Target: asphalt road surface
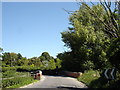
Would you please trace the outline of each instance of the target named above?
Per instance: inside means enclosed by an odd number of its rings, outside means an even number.
[[[79,88],[77,89],[82,88],[87,88],[84,84],[78,81],[77,80],[77,79],[69,77],[59,76],[50,76],[44,75],[46,76],[43,76],[41,80],[35,83],[22,87],[20,88],[56,88],[71,89],[76,89]]]

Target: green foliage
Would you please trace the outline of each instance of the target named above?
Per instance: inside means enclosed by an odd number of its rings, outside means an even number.
[[[101,76],[100,75],[98,71],[88,70],[90,71],[85,71],[82,76],[78,77],[77,79],[82,82],[86,84],[88,87],[92,81],[97,79]]]
[[[7,72],[2,72],[2,78],[17,77],[18,77],[22,75],[27,75],[29,73],[25,72],[21,72],[11,71],[5,71]]]
[[[84,63],[82,68],[86,70],[89,70],[95,68],[95,66],[93,62],[91,61],[87,61]]]
[[[2,63],[3,61],[5,66],[9,66],[14,67],[12,66],[17,66],[21,65],[22,62],[19,61],[24,58],[22,56],[19,52],[18,54],[11,52],[13,53],[8,52],[4,52],[6,53],[3,53],[2,58]]]
[[[55,59],[55,66],[56,64],[57,68],[61,68],[61,66],[62,60],[61,60],[58,58]]]
[[[15,71],[10,70],[12,71],[7,71],[3,73],[2,74],[2,78],[6,78],[15,76]]]
[[[119,71],[120,73],[120,36],[119,38],[115,38],[110,45],[110,46],[107,52],[107,57],[108,55],[109,60],[114,67],[116,67]]]
[[[115,80],[111,80],[109,81],[104,77],[100,76],[100,72],[91,70],[87,71],[85,71],[82,76],[81,76],[78,78],[77,79],[82,82],[86,84],[89,88],[120,88],[119,83],[120,85],[120,74],[118,73]]]
[[[36,70],[41,70],[41,68],[39,67],[25,66],[19,66],[17,69],[17,71],[25,72],[23,71],[28,72]]]
[[[44,51],[40,57],[34,57],[27,59],[26,57],[22,57],[22,56],[19,52],[18,54],[14,53],[4,52],[2,56],[3,58],[2,62],[3,62],[2,68],[2,72],[7,72],[5,73],[4,73],[4,77],[7,77],[6,74],[6,73],[10,72],[10,76],[9,74],[8,78],[9,77],[13,75],[12,74],[11,72],[14,71],[24,72],[28,72],[36,70],[53,70],[57,68],[61,68],[61,60],[57,58],[57,59],[55,59],[48,54],[50,53],[45,52]],[[54,61],[56,60],[56,62]]]
[[[47,61],[51,60],[52,58],[49,54],[48,52],[44,52],[40,55],[42,56],[40,57],[42,61],[46,60]]]
[[[3,51],[3,48],[0,48],[0,52]]]
[[[42,70],[42,68],[40,67],[34,66],[36,67],[28,66],[18,66],[14,67],[2,67],[2,72],[8,72],[6,71],[13,72],[17,72],[15,71],[24,72],[24,71],[27,72],[37,70]]]
[[[21,66],[28,65],[28,61],[29,62],[27,58],[26,57],[22,57],[22,58],[17,60],[15,63],[17,66]]]
[[[101,70],[107,66],[108,68],[110,65],[110,63],[108,63],[108,60],[106,56],[106,51],[109,46],[110,42],[110,38],[108,36],[104,31],[105,26],[97,19],[99,18],[103,21],[107,20],[106,19],[106,13],[104,12],[104,8],[100,5],[95,5],[91,7],[83,3],[80,7],[80,9],[72,14],[69,19],[72,26],[68,28],[73,28],[61,33],[62,35],[62,39],[66,46],[71,49],[70,55],[68,55],[72,58],[66,60],[67,63],[72,66],[71,69],[77,70],[79,67],[79,70],[83,71],[87,69],[101,69]],[[92,12],[93,10],[97,15],[98,18],[91,14]],[[87,66],[87,64],[89,65],[91,66]],[[66,56],[64,55],[63,55],[64,57]],[[97,7],[97,11],[96,9]],[[91,9],[88,9],[89,8]],[[65,62],[65,59],[64,60]]]
[[[21,57],[23,56],[19,53],[18,54],[14,53],[6,52],[4,54],[3,52],[2,58],[3,66],[2,64],[3,70],[4,73],[4,69],[8,67],[11,67],[7,69],[10,70],[12,66],[13,68],[16,67],[17,67],[17,70],[20,71],[20,70],[23,71],[28,71],[41,69],[39,70],[45,70],[45,69],[47,70],[51,69],[50,70],[56,69],[56,67],[57,65],[60,69],[61,65],[59,64],[61,64],[59,59],[57,59],[57,62],[55,62],[53,57],[48,54],[50,53],[46,52],[44,52],[40,55],[42,56],[37,57],[33,57],[28,59],[25,57]]]
[[[40,58],[36,57],[33,57],[27,60],[27,65],[31,65],[39,67],[42,65],[42,62]]]
[[[11,86],[20,84],[21,86],[24,85],[28,84],[34,81],[35,80],[31,77],[15,77],[17,78],[10,79],[2,80],[2,88],[7,88]]]
[[[19,53],[18,52],[17,57],[18,59],[22,59],[22,55]]]
[[[51,59],[48,64],[46,68],[46,70],[52,70],[56,69],[56,67],[54,59]]]
[[[119,84],[120,86],[120,73],[115,74],[117,75],[116,78],[117,79],[111,80],[108,81],[105,77],[102,77],[102,76],[97,79],[91,81],[89,85],[90,88],[120,88]]]
[[[63,70],[74,71],[74,68],[79,65],[77,62],[76,63],[75,62],[73,63],[72,59],[73,60],[73,58],[71,54],[71,52],[64,52],[64,53],[60,53],[57,55],[57,58],[58,58],[63,61],[61,61],[61,65],[62,67],[61,67]],[[76,68],[77,71],[79,68],[78,69]],[[74,64],[74,65],[73,65]],[[74,67],[73,66],[74,66]]]
[[[2,56],[1,53],[3,50],[4,49],[0,48],[0,61]],[[1,64],[0,63],[0,65],[1,65]]]
[[[45,68],[47,70],[53,70],[61,68],[61,63],[62,61],[58,58],[54,59],[51,59],[47,64]]]
[[[2,72],[12,71],[16,71],[17,69],[17,67],[2,67]]]
[[[8,52],[4,53],[3,53],[2,57],[2,61],[6,63],[6,65],[10,65],[10,60],[11,62],[10,57],[10,53],[6,53]]]

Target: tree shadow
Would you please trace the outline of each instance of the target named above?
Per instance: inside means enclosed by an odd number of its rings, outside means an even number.
[[[86,89],[88,88],[83,88],[71,87],[64,86],[60,86],[56,88],[60,89],[64,89],[73,90],[81,90]]]
[[[106,78],[102,77],[99,78],[92,81],[91,82],[89,85],[89,88],[105,88],[105,86],[108,82],[108,80]]]

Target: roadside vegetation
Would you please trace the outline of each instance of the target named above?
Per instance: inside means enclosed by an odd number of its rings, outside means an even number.
[[[85,71],[82,76],[78,77],[77,79],[82,82],[86,84],[88,86],[90,86],[90,84],[93,80],[97,80],[100,76],[99,72],[98,71],[90,70],[89,71]]]
[[[16,53],[10,52],[12,53],[8,52],[3,52],[5,53],[2,53],[1,57],[2,57],[1,61],[2,61],[1,67],[2,71],[1,74],[2,72],[1,78],[2,76],[2,88],[18,88],[25,85],[38,81],[39,80],[35,80],[33,76],[32,77],[30,72],[38,70],[42,70],[42,71],[46,70],[50,71],[48,70],[55,70],[57,68],[58,70],[61,66],[61,60],[57,58],[55,60],[54,58],[50,56],[48,52],[43,52],[40,57],[35,57],[27,59],[28,58],[24,57],[19,53],[18,54]]]
[[[83,72],[82,76],[78,78],[78,80],[83,82],[89,86],[87,87],[94,88],[108,88],[113,87],[120,88],[120,77],[119,79],[120,73],[120,1],[112,2],[102,2],[101,1],[96,4],[95,4],[91,2],[88,4],[85,2],[77,2],[80,7],[78,10],[74,11],[70,11],[64,10],[70,15],[69,19],[70,25],[67,30],[61,33],[63,42],[65,43],[65,46],[69,48],[69,51],[64,52],[57,55],[57,57],[61,59],[62,61],[62,68],[69,71],[79,72]],[[116,75],[115,79],[107,80],[104,74],[102,73],[104,73],[106,69],[113,69],[111,68],[115,68],[117,72]],[[100,75],[99,77],[93,76],[95,72],[93,71],[97,71]]]
[[[99,73],[98,71],[92,70],[88,70],[90,71],[85,71],[82,76],[81,76],[77,78],[78,80],[79,81],[80,81],[87,85],[89,89],[90,88],[120,88],[119,83],[120,85],[120,73],[117,72],[117,74],[116,79],[112,80],[111,78],[111,80],[107,80],[105,76],[104,77],[103,73]]]
[[[2,88],[19,88],[20,87],[34,82],[38,80],[34,80],[33,77],[17,77],[10,79],[6,79],[2,81]]]

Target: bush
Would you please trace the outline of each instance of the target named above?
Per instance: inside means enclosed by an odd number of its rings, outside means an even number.
[[[7,79],[2,81],[2,88],[6,88],[11,86],[20,84],[21,85],[25,85],[30,83],[34,81],[35,80],[31,77],[16,77],[12,79]]]
[[[84,63],[82,68],[84,69],[82,70],[90,70],[95,68],[95,66],[93,62],[91,61],[85,61],[85,63]]]
[[[40,67],[36,67],[26,66],[21,66],[17,68],[17,71],[24,72],[28,72],[36,70],[40,70]]]
[[[2,73],[2,78],[6,78],[15,76],[15,71],[7,71]]]
[[[100,76],[98,71],[88,70],[90,71],[85,71],[82,76],[78,77],[78,80],[84,83],[88,86],[90,85],[91,81],[98,79]]]
[[[83,75],[78,78],[78,80],[83,82],[84,83],[90,88],[120,88],[120,73],[118,72],[116,73],[116,77],[113,81],[112,79],[108,81],[105,76],[101,74],[101,77],[99,73],[97,76],[96,72],[97,73],[99,72],[97,71],[90,70],[90,71],[85,72]]]
[[[2,72],[11,71],[16,71],[17,69],[17,67],[2,67]]]
[[[101,77],[97,79],[91,81],[89,85],[89,88],[106,88],[108,86],[106,86],[108,82],[108,81],[105,77]]]
[[[7,72],[2,72],[2,78],[3,78],[16,77],[18,77],[20,75],[27,75],[29,73],[25,72],[21,72],[9,71],[5,71]]]
[[[92,83],[89,84],[89,88],[120,88],[120,85],[119,87],[120,83],[120,80],[116,80],[118,79],[108,81],[106,78],[102,77],[101,77],[97,79],[90,82]]]

